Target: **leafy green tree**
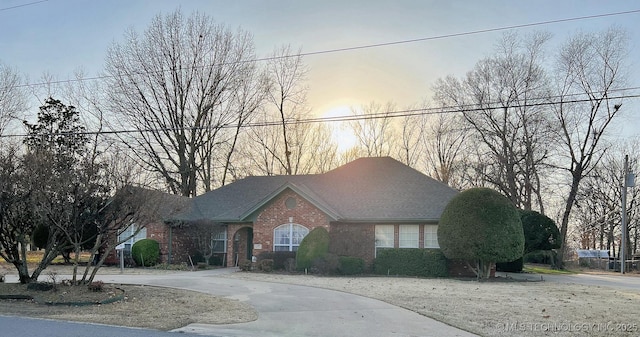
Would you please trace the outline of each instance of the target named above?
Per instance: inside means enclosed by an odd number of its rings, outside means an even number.
[[[524,248],[524,255],[536,251],[548,251],[554,249],[560,248],[560,232],[555,222],[547,216],[535,211],[523,210],[519,210],[520,217],[522,222],[525,241]],[[511,262],[497,264],[497,270],[513,272],[520,272],[523,268],[523,258],[522,257]]]
[[[560,248],[560,233],[555,221],[546,216],[535,211],[531,211],[521,210],[520,213],[523,226],[525,241],[524,250],[524,254],[540,250],[550,250]]]
[[[24,157],[24,166],[30,178],[37,182],[38,186],[30,195],[30,201],[37,215],[31,218],[32,228],[37,228],[36,234],[46,236],[46,241],[39,237],[39,246],[44,242],[44,255],[31,275],[29,280],[36,280],[38,276],[58,254],[62,254],[68,262],[73,254],[74,269],[72,282],[76,283],[76,274],[81,251],[93,246],[96,237],[100,211],[106,204],[109,190],[103,182],[102,166],[97,162],[98,153],[88,137],[85,129],[80,120],[80,113],[72,106],[68,106],[50,96],[39,110],[36,124],[24,123],[29,135],[23,140],[28,149]]]
[[[438,229],[438,239],[440,247],[447,258],[475,261],[474,269],[479,279],[484,279],[489,277],[491,266],[497,262],[507,262],[515,260],[523,255],[524,247],[524,237],[522,223],[517,209],[505,196],[494,190],[486,188],[473,188],[462,192],[452,199],[446,207],[441,217]]]

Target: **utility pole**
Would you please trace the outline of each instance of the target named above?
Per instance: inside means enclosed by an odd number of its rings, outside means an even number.
[[[622,231],[621,238],[620,250],[619,255],[621,266],[621,274],[625,274],[625,263],[627,232],[627,187],[635,187],[635,175],[629,171],[628,156],[629,155],[625,155],[624,166],[623,180],[622,195],[621,200],[622,198],[621,231]]]

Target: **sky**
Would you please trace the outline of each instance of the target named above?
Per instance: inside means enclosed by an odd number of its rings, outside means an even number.
[[[458,1],[404,0],[386,1],[364,0],[312,0],[250,0],[242,1],[194,0],[184,1],[152,0],[0,0],[0,62],[15,68],[27,77],[30,84],[40,82],[44,72],[59,80],[72,78],[74,70],[81,69],[89,76],[99,75],[109,46],[115,42],[122,42],[125,29],[144,30],[155,15],[181,9],[185,15],[198,10],[233,29],[240,28],[253,34],[257,57],[267,56],[278,46],[289,45],[306,53],[416,39],[421,39],[556,20],[636,10],[640,10],[640,2],[630,1],[550,0],[530,1]],[[373,101],[380,103],[394,102],[400,108],[418,104],[431,97],[431,88],[437,79],[450,75],[461,77],[479,60],[491,54],[504,31],[493,31],[347,51],[305,56],[304,61],[308,67],[308,105],[317,116],[344,114],[352,106],[364,105]],[[640,12],[627,14],[541,25],[515,29],[521,35],[537,30],[553,33],[552,45],[561,43],[569,36],[579,31],[597,31],[616,25],[629,31],[632,68],[629,79],[629,87],[640,87],[640,71],[638,65],[640,58]],[[623,107],[627,110],[618,126],[626,134],[634,134],[640,121],[636,122],[640,100],[636,99]]]

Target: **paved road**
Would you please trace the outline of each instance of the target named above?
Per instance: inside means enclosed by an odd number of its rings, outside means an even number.
[[[61,337],[112,337],[116,336],[121,337],[176,337],[177,333],[163,332],[155,330],[145,329],[127,328],[95,324],[79,323],[51,320],[8,316],[0,315],[0,337]],[[186,333],[178,336],[193,337],[201,337],[200,335]]]
[[[410,311],[376,300],[356,295],[324,289],[294,285],[241,280],[216,277],[229,270],[213,270],[162,275],[103,275],[99,278],[106,282],[142,284],[186,289],[198,291],[248,302],[258,311],[259,319],[253,322],[223,325],[192,324],[174,331],[185,332],[193,332],[205,335],[238,337],[243,336],[422,336],[474,336],[474,335]]]

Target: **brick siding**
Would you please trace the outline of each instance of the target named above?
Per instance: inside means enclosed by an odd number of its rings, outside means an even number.
[[[330,229],[330,244],[329,249],[330,253],[340,256],[351,256],[363,258],[367,267],[370,267],[374,260],[375,250],[375,225],[371,224],[356,224],[336,222],[332,222]]]
[[[227,245],[228,255],[227,265],[235,265],[235,253],[233,250],[233,239],[235,234],[240,233],[246,240],[246,234],[242,228],[249,227],[253,229],[253,246],[252,255],[257,256],[263,252],[272,252],[274,247],[273,236],[275,228],[281,225],[290,223],[302,225],[310,231],[318,227],[323,227],[329,230],[329,220],[326,214],[302,197],[293,191],[287,190],[271,201],[260,210],[258,212],[254,224],[229,224],[228,229],[228,235],[229,241]],[[238,247],[238,261],[252,258],[246,255],[246,247]],[[242,237],[240,242],[243,242]]]

